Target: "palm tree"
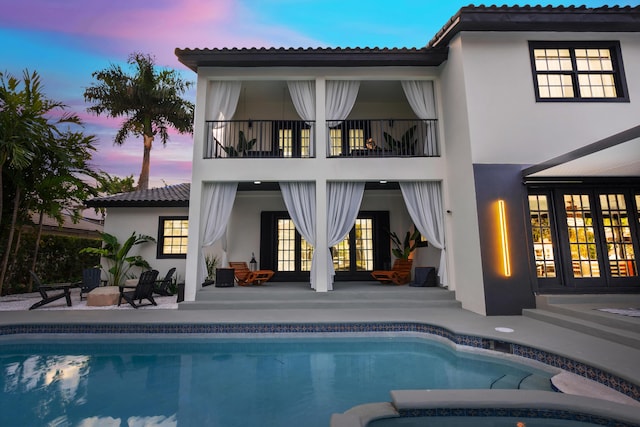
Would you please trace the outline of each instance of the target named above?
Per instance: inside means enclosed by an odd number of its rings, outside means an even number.
[[[175,70],[156,70],[152,56],[134,52],[128,59],[128,64],[134,66],[136,70],[135,75],[129,76],[117,65],[112,65],[106,69],[91,74],[98,81],[85,90],[84,95],[85,101],[95,104],[87,109],[98,115],[104,113],[111,117],[126,117],[114,140],[115,144],[122,145],[129,134],[143,137],[144,147],[143,163],[138,182],[138,189],[148,189],[150,162],[150,153],[155,136],[159,133],[163,146],[168,141],[167,127],[173,127],[180,133],[192,133],[194,105],[180,97],[191,86],[191,82],[184,82]]]

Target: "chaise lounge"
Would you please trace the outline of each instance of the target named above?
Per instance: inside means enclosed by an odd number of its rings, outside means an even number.
[[[270,279],[275,273],[271,270],[263,270],[251,271],[245,262],[229,262],[229,266],[234,269],[235,278],[239,286],[260,285]]]
[[[393,283],[397,285],[403,285],[409,283],[411,280],[411,271],[413,260],[409,259],[396,259],[391,270],[376,270],[371,273],[372,277],[383,284]]]

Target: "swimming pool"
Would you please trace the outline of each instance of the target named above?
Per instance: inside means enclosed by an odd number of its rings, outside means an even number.
[[[0,425],[149,425],[286,426],[329,426],[330,415],[367,402],[388,401],[390,389],[519,389],[527,388],[548,390],[552,372],[489,357],[485,355],[453,351],[450,346],[415,337],[266,338],[186,338],[108,337],[100,339],[74,339],[57,336],[45,336],[37,340],[9,340],[1,342],[0,361],[2,391],[0,395]]]

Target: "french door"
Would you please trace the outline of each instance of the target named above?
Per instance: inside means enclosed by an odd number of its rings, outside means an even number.
[[[539,288],[564,288],[582,290],[586,289],[607,291],[616,288],[640,288],[637,257],[640,245],[640,194],[623,188],[587,189],[558,189],[529,195],[529,207],[536,272]]]

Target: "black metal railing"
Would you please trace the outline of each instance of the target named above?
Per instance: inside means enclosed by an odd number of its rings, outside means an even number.
[[[314,122],[291,120],[233,120],[229,121],[206,121],[207,140],[204,149],[204,158],[306,158],[313,157],[313,132]]]
[[[440,157],[440,149],[437,137],[437,120],[395,119],[363,119],[357,120],[327,121],[327,142],[325,146],[329,157]],[[204,158],[310,158],[315,157],[315,146],[324,144],[315,144],[315,122],[296,120],[232,120],[228,121],[206,121],[206,141],[203,154]]]
[[[440,151],[437,136],[437,120],[395,119],[379,119],[371,120],[360,120],[327,121],[327,130],[329,142],[327,156],[332,157],[440,157]]]

